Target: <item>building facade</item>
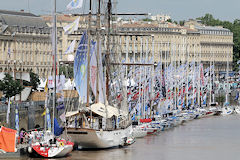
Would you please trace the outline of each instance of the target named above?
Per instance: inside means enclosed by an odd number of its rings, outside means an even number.
[[[185,26],[181,26],[167,22],[162,22],[154,21],[150,22],[138,21],[123,21],[113,23],[116,28],[117,33],[111,41],[111,44],[116,46],[115,51],[127,62],[151,62],[156,63],[160,61],[164,63],[169,63],[173,61],[177,61],[184,64],[187,60],[190,61],[202,62],[206,68],[212,62],[214,62],[216,71],[227,71],[227,60],[230,64],[229,70],[232,70],[233,52],[233,34],[227,29],[220,27],[205,26],[197,21],[192,20],[185,23]],[[46,77],[52,70],[53,63],[52,54],[51,36],[52,16],[46,15],[40,17],[30,13],[8,11],[0,10],[0,70],[3,71],[29,72],[31,70],[36,73],[41,77]],[[57,56],[57,61],[68,61],[72,62],[75,53],[67,54],[64,53],[75,38],[77,43],[75,47],[76,48],[81,36],[87,25],[86,17],[80,17],[79,29],[70,35],[64,34],[63,27],[73,22],[78,17],[67,15],[57,15],[57,28],[58,42],[57,47],[58,51]],[[103,52],[106,52],[106,34],[102,39]],[[97,23],[95,20],[93,26]],[[102,33],[105,34],[104,28]]]
[[[31,13],[19,12],[0,10],[0,72],[28,72],[32,71],[36,73],[41,77],[46,77],[51,72],[52,68],[52,55],[51,34],[51,30],[42,18]]]
[[[123,35],[119,37],[121,40],[120,47],[123,52],[123,58],[128,59],[127,61],[131,61],[132,57],[132,53],[137,56],[137,61],[140,56],[140,53],[142,53],[144,59],[146,53],[153,58],[155,63],[160,61],[164,63],[169,63],[174,61],[178,61],[180,63],[188,61],[192,61],[199,62],[203,63],[204,67],[206,68],[214,63],[216,72],[222,71],[226,71],[227,67],[227,62],[229,62],[229,70],[232,71],[233,53],[233,33],[223,27],[219,27],[205,26],[199,23],[190,24],[192,23],[188,22],[185,26],[181,26],[174,24],[166,22],[162,23],[150,22],[137,22],[133,23],[129,23],[121,24],[118,27],[119,32]],[[152,58],[149,57],[145,60],[147,61]],[[135,47],[131,46],[135,44]]]

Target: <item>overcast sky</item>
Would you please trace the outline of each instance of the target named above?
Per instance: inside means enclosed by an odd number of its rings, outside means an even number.
[[[118,0],[117,8],[119,12],[132,12],[143,13],[162,14],[166,14],[170,15],[173,20],[186,20],[190,18],[196,18],[202,16],[206,13],[211,13],[216,18],[223,20],[227,20],[232,21],[235,19],[240,19],[240,0]],[[18,11],[22,9],[29,11],[37,15],[42,14],[50,14],[51,8],[52,8],[53,0],[0,0],[1,4],[0,9]],[[60,11],[65,11],[66,5],[72,0],[57,0],[57,9],[60,13]],[[83,10],[87,11],[87,7],[85,7],[81,10],[77,10],[76,12],[83,12]],[[64,13],[69,13],[68,11]],[[89,1],[85,0],[83,1]],[[94,0],[92,1],[98,1]]]

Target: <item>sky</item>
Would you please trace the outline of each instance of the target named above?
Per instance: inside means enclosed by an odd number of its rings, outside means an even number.
[[[165,14],[170,15],[172,19],[177,21],[182,20],[187,20],[191,18],[195,18],[203,16],[207,13],[211,14],[216,18],[223,20],[233,21],[235,19],[240,19],[240,0],[117,0],[117,11],[121,13],[130,13],[134,12],[139,13],[151,13],[152,15],[161,14]],[[18,11],[22,9],[38,15],[41,14],[50,14],[52,9],[53,4],[53,0],[0,0],[1,4],[0,9]],[[74,12],[83,13],[81,12],[87,13],[87,7],[86,5],[81,9],[76,10],[73,12],[66,12],[66,5],[72,0],[57,0],[57,11],[65,13],[74,13]],[[89,1],[85,0],[83,1]],[[94,0],[92,1],[98,1]]]

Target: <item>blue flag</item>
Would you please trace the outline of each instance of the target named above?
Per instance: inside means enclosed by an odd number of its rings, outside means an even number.
[[[77,49],[76,54],[74,61],[74,76],[76,88],[78,92],[79,96],[83,102],[87,103],[87,61],[88,43],[88,38],[86,33],[85,31],[81,38],[80,42]]]
[[[50,109],[46,108],[46,114],[47,124],[47,128],[50,132],[51,130],[51,120],[49,110]]]
[[[239,96],[239,91],[238,93],[237,91],[236,96],[234,100],[238,100]]]
[[[132,121],[135,120],[135,114],[133,114]]]
[[[18,106],[17,104],[15,111],[15,128],[17,131],[18,133],[19,131],[19,115]]]
[[[206,98],[203,102],[203,105],[206,105]]]
[[[197,101],[195,97],[194,99],[194,104],[195,106]]]
[[[192,99],[188,100],[188,106],[191,105],[191,100]]]
[[[64,104],[61,104],[56,107],[58,111],[59,110],[64,109],[65,108]]]
[[[60,127],[56,118],[54,118],[54,135],[57,136],[61,135],[64,129],[61,127]]]

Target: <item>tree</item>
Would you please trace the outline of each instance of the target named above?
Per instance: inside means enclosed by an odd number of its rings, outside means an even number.
[[[141,20],[144,21],[150,22],[154,20],[148,18],[144,18],[144,19]]]
[[[216,97],[216,101],[218,102],[220,106],[223,106],[223,104],[225,101],[225,96],[224,95],[220,95]]]
[[[179,22],[175,21],[172,23],[179,24],[177,23]]]
[[[185,20],[181,21],[179,21],[180,26],[184,26],[185,22]]]
[[[21,85],[20,81],[16,80],[14,80],[12,76],[7,73],[5,73],[5,78],[4,76],[3,80],[0,81],[0,92],[1,90],[6,97],[7,98],[11,98],[11,97],[21,93],[21,91],[25,88]]]
[[[173,23],[172,19],[168,19],[167,22]]]
[[[40,83],[39,76],[31,71],[30,74],[30,82],[26,81],[23,81],[23,85],[26,86],[32,86],[32,89],[35,90],[36,90],[38,86]]]
[[[69,78],[73,78],[74,77],[73,72],[73,67],[71,66],[61,65],[59,68],[59,72],[60,74],[64,74],[65,76],[65,77]]]

